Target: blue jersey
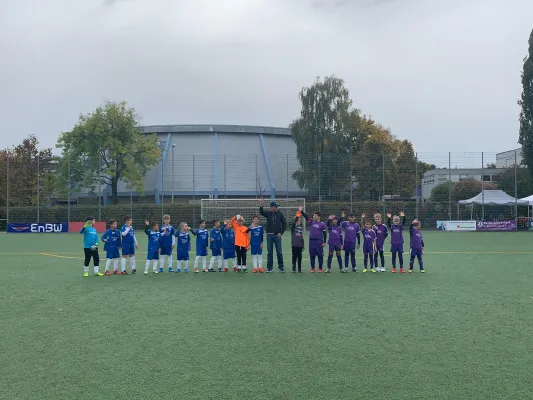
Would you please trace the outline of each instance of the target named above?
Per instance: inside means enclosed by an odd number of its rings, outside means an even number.
[[[212,228],[210,233],[210,237],[212,240],[210,243],[210,247],[212,250],[221,249],[222,247],[222,234],[221,229]]]
[[[202,249],[207,249],[209,242],[209,234],[207,230],[199,228],[191,232],[196,236],[196,246],[197,250]]]
[[[85,226],[80,230],[80,234],[83,234],[84,244],[84,248],[90,248],[93,246],[97,246],[98,244],[98,234],[96,230],[93,226],[85,227]]]
[[[234,230],[230,229],[226,229],[225,227],[221,229],[223,240],[223,249],[225,249],[231,250],[229,249],[235,250],[235,234]]]
[[[117,249],[118,250],[121,246],[121,242],[122,242],[120,233],[117,229],[113,230],[109,229],[103,234],[101,240],[105,242],[104,246],[104,250],[109,251]]]
[[[175,230],[173,226],[171,225],[164,225],[160,227],[161,239],[161,247],[164,248],[171,248],[175,239],[174,240],[175,234]]]
[[[178,251],[189,252],[191,248],[191,242],[189,232],[183,232],[180,230],[175,233],[175,235],[177,239],[177,245]]]
[[[148,237],[148,250],[149,252],[157,250],[159,250],[160,246],[161,234],[159,231],[155,231],[151,229],[145,229],[145,232]]]
[[[251,226],[249,229],[251,235],[250,244],[251,247],[257,247],[263,244],[264,236],[264,229],[262,226],[258,225],[259,226]]]
[[[134,246],[136,242],[135,238],[134,229],[133,227],[128,227],[127,225],[123,225],[121,229],[123,247],[130,246]]]

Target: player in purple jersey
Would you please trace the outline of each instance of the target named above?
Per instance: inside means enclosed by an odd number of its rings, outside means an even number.
[[[348,221],[344,221],[345,215],[342,211],[341,218],[341,222],[340,224],[343,229],[344,233],[344,243],[343,248],[345,252],[345,270],[347,273],[348,269],[349,261],[351,261],[352,271],[355,272],[357,271],[356,266],[356,248],[359,249],[360,247],[360,228],[359,224],[355,222],[355,217],[353,214],[349,214]]]
[[[338,223],[338,218],[334,215],[330,215],[327,222],[328,232],[329,232],[328,239],[329,251],[327,263],[327,273],[331,273],[331,268],[333,256],[334,251],[335,252],[340,270],[342,272],[346,272],[343,270],[342,263],[341,250],[343,249],[343,245],[342,228]]]
[[[376,252],[374,255],[374,264],[378,272],[385,272],[384,246],[385,240],[388,235],[388,230],[385,224],[383,224],[383,220],[381,214],[377,213],[374,216],[375,226],[374,224],[373,228],[376,233]],[[378,267],[378,253],[381,263],[381,267]]]
[[[364,222],[363,237],[363,243],[364,263],[364,267],[363,272],[365,273],[367,272],[368,260],[370,260],[370,264],[371,272],[375,273],[376,271],[374,268],[374,255],[376,251],[376,242],[377,238],[376,233],[372,228],[372,221],[368,220]],[[364,221],[365,217],[365,214],[362,214],[362,220]]]
[[[318,262],[319,268],[318,272],[321,273],[323,272],[323,260],[324,252],[323,248],[326,246],[327,234],[327,225],[320,221],[321,217],[321,213],[317,211],[313,215],[312,221],[309,221],[309,251],[311,264],[311,268],[310,272],[313,273],[315,272],[315,262],[318,257]]]
[[[417,257],[419,265],[421,274],[425,272],[422,258],[423,254],[423,250],[425,246],[420,229],[421,229],[421,224],[419,220],[415,219],[412,223],[409,230],[410,234],[410,268],[409,272],[412,273],[413,271],[414,261]]]
[[[392,263],[392,273],[396,273],[396,256],[398,255],[400,266],[400,272],[405,274],[403,256],[404,251],[403,246],[404,242],[403,235],[403,229],[405,225],[406,220],[404,212],[400,212],[400,216],[395,215],[392,219],[392,225],[391,222],[391,213],[387,213],[387,224],[391,232],[391,243]],[[400,223],[400,217],[402,218]]]

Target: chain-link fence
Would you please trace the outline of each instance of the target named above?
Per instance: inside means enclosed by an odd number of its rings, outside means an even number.
[[[165,214],[171,215],[174,222],[186,221],[191,224],[196,224],[201,214],[201,199],[276,198],[279,202],[284,198],[305,198],[308,211],[320,210],[324,214],[346,212],[358,215],[404,211],[408,217],[419,218],[426,227],[435,227],[438,220],[504,220],[529,216],[529,208],[513,200],[533,195],[533,185],[527,168],[523,167],[520,152],[494,153],[452,153],[448,152],[422,153],[396,152],[364,154],[355,157],[345,152],[299,156],[295,154],[277,154],[267,157],[263,154],[245,154],[247,149],[241,149],[243,155],[175,155],[172,149],[158,165],[147,172],[143,188],[132,187],[133,169],[131,162],[114,189],[105,176],[89,185],[81,180],[80,166],[75,167],[67,160],[43,159],[39,156],[23,158],[4,155],[0,161],[0,229],[5,231],[7,223],[48,223],[84,221],[87,216],[94,216],[99,222],[114,218],[121,221],[124,215],[131,215],[139,227],[145,219],[158,220]],[[469,199],[488,190],[501,190],[514,199],[503,205],[493,205],[482,194],[480,203],[460,205],[457,201]]]

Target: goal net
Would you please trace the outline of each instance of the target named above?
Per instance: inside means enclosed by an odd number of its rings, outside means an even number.
[[[258,199],[201,199],[201,217],[209,224],[216,219],[225,220],[237,215],[242,215],[245,219],[245,225],[251,224],[253,216],[258,215],[264,225],[265,221],[263,217],[259,215],[259,211],[260,203]],[[279,210],[283,212],[287,222],[287,228],[288,230],[295,216],[299,206],[301,205],[305,208],[305,198],[285,198],[280,200],[264,199],[264,206],[265,210],[269,210],[269,202],[276,201],[280,206]]]

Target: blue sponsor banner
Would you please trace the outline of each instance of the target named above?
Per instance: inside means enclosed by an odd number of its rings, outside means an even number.
[[[7,229],[7,233],[68,233],[68,223],[9,223]]]

